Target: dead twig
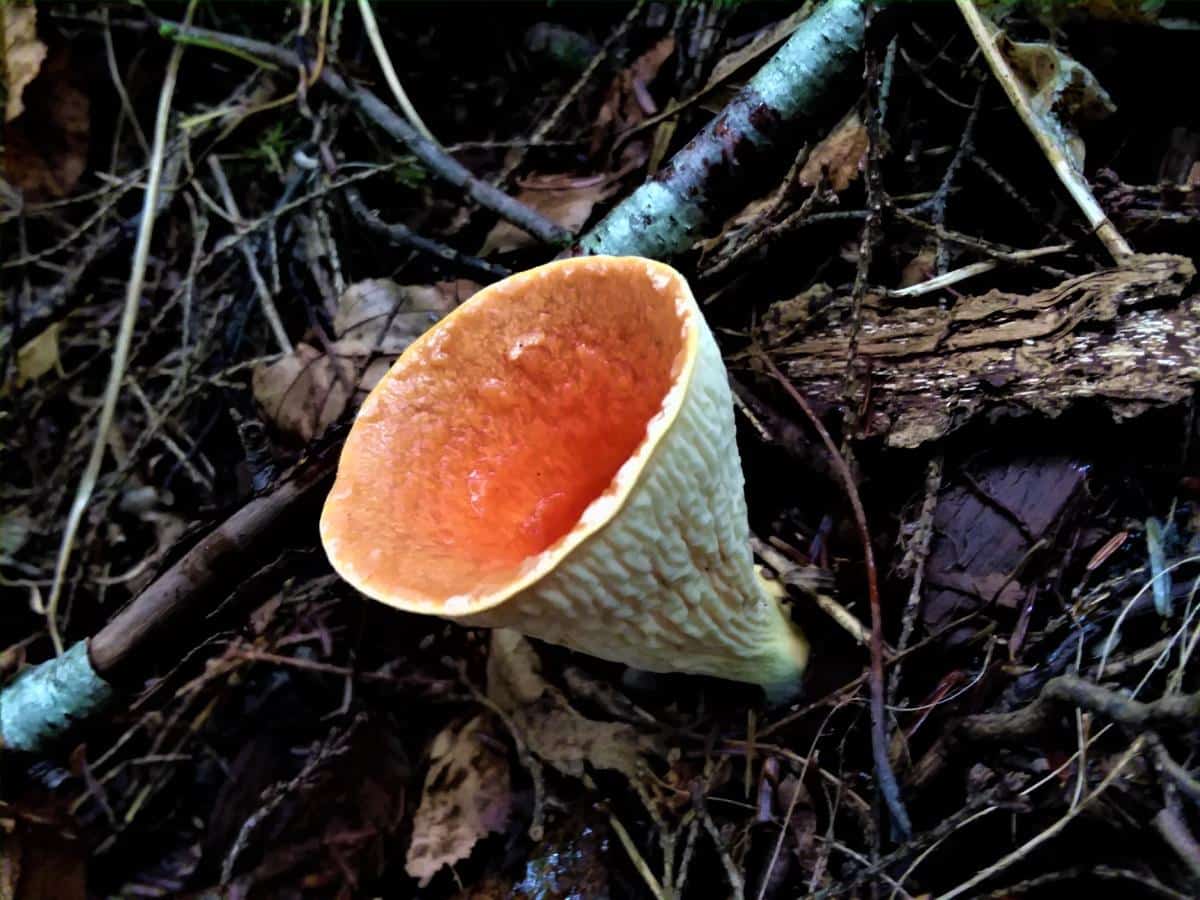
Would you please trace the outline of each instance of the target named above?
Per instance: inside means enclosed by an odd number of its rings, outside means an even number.
[[[908,299],[921,296],[941,290],[979,275],[995,270],[1000,265],[998,261],[991,260],[973,263],[944,273],[922,282],[903,288],[886,291],[889,299]],[[1031,260],[1043,256],[1067,252],[1073,248],[1073,244],[1061,244],[1051,246],[1018,251],[1008,254],[1009,260],[1015,263]]]
[[[1061,675],[1047,682],[1037,700],[1014,712],[985,714],[968,717],[959,724],[959,733],[968,740],[984,742],[1010,742],[1023,740],[1040,734],[1053,723],[1063,705],[1073,705],[1101,715],[1131,731],[1171,728],[1192,727],[1200,717],[1200,693],[1166,696],[1154,701],[1139,701],[1072,675]]]
[[[491,185],[477,178],[464,166],[422,135],[411,125],[363,86],[351,83],[326,65],[320,75],[321,82],[340,97],[351,102],[369,119],[391,136],[405,144],[412,153],[435,174],[452,185],[463,189],[469,198],[549,245],[562,247],[572,239],[570,232]],[[303,63],[297,54],[269,43],[165,20],[156,20],[160,35],[173,40],[200,40],[250,54],[290,68],[300,67]]]
[[[265,317],[281,353],[289,354],[294,350],[270,291],[263,278],[253,251],[249,243],[244,241],[238,244],[244,259]],[[209,167],[215,181],[227,214],[238,232],[242,230],[242,217],[227,178],[217,156],[213,154],[208,157]]]
[[[632,24],[641,13],[645,0],[638,0],[597,51],[571,87],[559,100],[549,115],[537,126],[528,142],[521,143],[493,182],[499,186],[505,185],[523,163],[530,146],[541,146],[564,114],[608,57],[613,47],[625,35]]]
[[[1107,790],[1114,783],[1143,748],[1144,738],[1138,737],[1117,761],[1096,788],[1052,825],[1016,849],[952,889],[937,896],[936,900],[949,900],[962,895],[1023,859],[1036,849],[1063,831],[1071,821]]]
[[[398,78],[385,45],[372,9],[369,0],[358,0],[358,8],[370,43],[387,83],[409,124],[426,140],[435,144],[439,143],[419,115]]]
[[[64,648],[58,621],[58,610],[64,582],[76,535],[98,479],[129,355],[145,274],[158,203],[172,99],[183,51],[183,45],[177,45],[170,56],[160,93],[140,225],[111,365],[91,450],[69,511],[58,554],[50,594],[46,606],[46,617],[49,634],[57,654],[63,654]],[[190,23],[197,0],[191,0],[184,21]]]
[[[370,230],[395,244],[408,247],[440,259],[451,269],[473,277],[490,281],[508,276],[512,272],[504,267],[458,251],[453,248],[418,234],[407,226],[399,223],[386,223],[369,209],[356,189],[348,188],[346,192],[347,204],[357,219]]]
[[[1095,199],[1088,184],[1068,158],[1057,138],[1041,124],[1031,105],[1027,90],[1012,70],[1000,49],[997,39],[1004,34],[987,23],[972,0],[955,0],[957,5],[993,73],[1002,86],[1022,121],[1033,136],[1061,182],[1078,206],[1095,233],[1118,264],[1133,254],[1133,250],[1118,231]]]
[[[863,506],[852,474],[843,456],[824,425],[800,393],[764,353],[761,358],[768,370],[800,408],[818,433],[842,482],[852,507],[863,549],[871,614],[870,659],[869,681],[872,722],[872,748],[880,790],[892,814],[897,832],[906,838],[911,834],[911,823],[900,796],[899,786],[888,756],[885,722],[884,695],[882,617],[874,552]]]
[[[944,456],[940,454],[927,463],[925,495],[916,526],[916,531],[899,567],[905,576],[911,572],[912,580],[908,600],[902,618],[901,634],[896,648],[898,654],[903,654],[911,639],[919,612],[926,563],[932,542],[933,532],[933,518],[942,481],[944,464]],[[899,659],[890,675],[887,694],[887,702],[890,707],[895,705],[901,677],[902,663]]]

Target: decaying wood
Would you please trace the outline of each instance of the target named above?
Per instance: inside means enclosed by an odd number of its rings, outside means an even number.
[[[891,446],[912,447],[943,436],[981,414],[1001,409],[1031,410],[1055,417],[1082,400],[1102,400],[1117,421],[1187,398],[1200,379],[1200,296],[1183,296],[1196,271],[1192,261],[1172,254],[1136,255],[1124,266],[1072,278],[1054,287],[1026,295],[996,291],[957,300],[950,308],[898,306],[879,295],[866,298],[857,348],[858,376],[869,381],[870,406],[860,420],[860,436],[884,436]],[[763,342],[813,401],[828,406],[841,404],[850,334],[849,297],[835,297],[828,291],[811,290],[773,307],[764,324]]]

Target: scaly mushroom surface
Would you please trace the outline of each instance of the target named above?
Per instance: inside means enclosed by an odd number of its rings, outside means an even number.
[[[648,671],[698,673],[764,685],[778,693],[795,683],[807,659],[807,646],[775,598],[764,589],[753,566],[730,392],[720,352],[683,276],[667,265],[635,257],[582,257],[549,263],[484,288],[409,347],[366,399],[348,436],[319,525],[325,550],[336,571],[362,593],[395,607],[475,625],[504,627]]]

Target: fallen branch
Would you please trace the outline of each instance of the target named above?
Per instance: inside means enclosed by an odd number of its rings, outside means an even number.
[[[26,671],[0,693],[0,748],[37,753],[80,720],[98,712],[115,696],[114,688],[132,687],[151,673],[155,664],[182,644],[195,644],[204,619],[253,572],[276,556],[294,534],[298,523],[314,534],[317,503],[331,485],[339,447],[332,443],[299,464],[290,476],[269,493],[254,498],[198,542],[88,641],[81,641],[56,658]]]
[[[856,69],[862,47],[864,30],[864,0],[828,0],[797,28],[793,35],[720,114],[653,177],[622,202],[577,243],[579,252],[593,254],[635,255],[666,260],[689,248],[705,225],[714,220],[740,198],[740,186],[762,170],[758,165],[797,124],[814,119],[828,104],[832,86]]]

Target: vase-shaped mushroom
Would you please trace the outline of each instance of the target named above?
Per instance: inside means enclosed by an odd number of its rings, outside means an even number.
[[[409,347],[366,399],[346,441],[320,524],[323,544],[334,569],[360,592],[394,607],[474,625],[506,628],[652,672],[696,673],[763,685],[778,696],[796,685],[808,648],[775,597],[762,585],[753,564],[730,390],[720,352],[683,276],[669,266],[636,257],[582,257],[558,261],[507,278],[478,292]]]

